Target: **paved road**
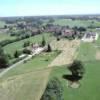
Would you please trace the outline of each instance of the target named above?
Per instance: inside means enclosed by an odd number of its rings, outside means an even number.
[[[0,78],[6,73],[13,68],[19,65],[25,61],[29,60],[30,59],[34,56],[41,53],[44,49],[45,48],[38,48],[37,51],[36,49],[32,55],[27,55],[29,56],[24,59],[14,64],[6,69],[0,73]]]

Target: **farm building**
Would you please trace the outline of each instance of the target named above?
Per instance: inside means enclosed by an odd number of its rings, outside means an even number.
[[[87,42],[92,42],[98,39],[98,34],[94,32],[89,32],[85,33],[85,34],[82,39],[82,41]]]
[[[31,47],[31,51],[33,52],[39,48],[39,44],[35,43],[37,44],[32,44]]]
[[[68,36],[72,36],[74,33],[74,31],[70,29],[63,29],[61,33],[63,34],[61,35],[65,37]]]

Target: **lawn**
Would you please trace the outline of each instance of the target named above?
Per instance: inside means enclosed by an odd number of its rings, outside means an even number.
[[[99,80],[100,73],[100,69],[99,65],[100,67],[100,62],[96,61],[95,61],[91,63],[84,63],[85,71],[85,73],[83,79],[81,80],[80,81],[81,86],[77,89],[73,89],[67,86],[67,80],[63,79],[62,76],[67,74],[69,73],[67,69],[67,65],[66,67],[55,68],[52,72],[50,76],[50,78],[57,77],[59,79],[60,79],[61,82],[63,86],[64,91],[63,92],[64,100],[99,100],[100,98],[99,91],[100,93],[100,87],[99,89],[100,85],[100,78]]]
[[[93,26],[100,26],[100,22],[99,22],[95,20],[78,20],[64,19],[56,19],[54,23],[54,24],[58,25],[62,25],[63,26],[67,25],[71,27],[77,26],[81,27],[79,26],[87,27],[92,25]]]
[[[8,45],[4,47],[5,52],[6,52],[11,55],[13,56],[13,55],[16,50],[20,50],[23,49],[23,45],[25,41],[30,41],[32,43],[41,43],[43,35],[45,38],[45,40],[49,42],[50,39],[55,38],[48,33],[43,33],[45,34],[40,34],[33,37],[29,37],[31,38],[26,39],[16,42],[9,44]]]
[[[48,67],[46,66],[51,63],[50,62],[59,54],[59,51],[53,51],[49,53],[42,53],[34,57],[25,63],[23,63],[18,66],[17,66],[13,69],[12,69],[8,72],[1,78],[3,78],[6,79],[4,78],[10,77],[16,75],[27,73],[37,70],[43,69]]]

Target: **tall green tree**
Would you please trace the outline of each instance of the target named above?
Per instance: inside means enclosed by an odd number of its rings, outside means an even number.
[[[20,53],[16,50],[14,54],[14,57],[17,58],[18,58],[20,54],[18,54]]]
[[[45,38],[43,36],[42,39],[41,45],[43,48],[46,44]]]
[[[47,48],[47,52],[51,52],[52,50],[50,44],[48,44]]]
[[[83,64],[81,61],[76,60],[67,68],[70,70],[72,74],[72,76],[83,76],[83,75],[85,71]]]

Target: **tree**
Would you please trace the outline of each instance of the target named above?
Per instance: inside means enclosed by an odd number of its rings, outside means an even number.
[[[52,50],[50,44],[48,44],[47,51],[47,52],[51,52]]]
[[[81,61],[76,60],[67,68],[71,71],[73,77],[74,76],[83,76],[85,70],[84,69],[83,65]]]
[[[0,68],[4,68],[8,67],[9,64],[7,55],[5,54],[1,46],[0,47]]]
[[[42,39],[41,45],[43,48],[46,44],[45,38],[43,36]]]
[[[20,54],[18,54],[20,53],[16,50],[14,54],[14,57],[17,58],[18,58]]]
[[[42,100],[63,100],[63,88],[61,84],[61,83],[58,78],[54,78],[50,80],[43,95],[41,99]]]

